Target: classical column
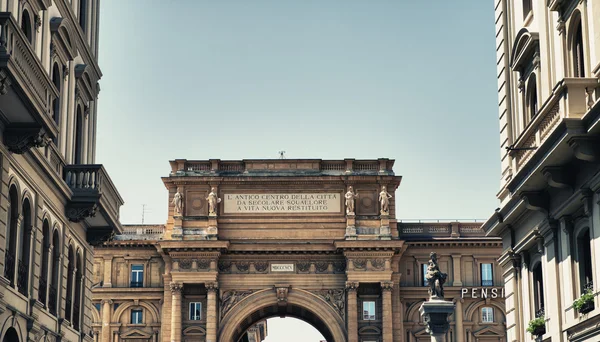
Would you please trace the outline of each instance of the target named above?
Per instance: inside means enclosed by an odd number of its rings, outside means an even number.
[[[54,247],[51,242],[48,248],[48,259],[47,257],[48,264],[46,278],[46,288],[42,290],[45,291],[46,305],[48,308],[50,301],[50,286],[52,285],[53,281],[53,269],[54,265],[53,254],[53,249]],[[41,291],[42,289],[38,290]]]
[[[114,302],[111,300],[102,300],[102,320],[101,335],[102,333],[101,341],[104,342],[111,342],[110,339],[111,335],[110,337],[111,306]]]
[[[217,297],[218,285],[217,281],[212,283],[206,283],[207,293],[207,318],[206,316],[207,323],[206,327],[207,333],[206,342],[217,342]]]
[[[463,300],[462,298],[457,298],[454,300],[455,306],[455,313],[454,317],[455,325],[455,330],[456,342],[465,342],[465,333],[463,323],[463,310],[462,306]]]
[[[348,342],[358,342],[358,318],[357,295],[357,289],[360,283],[356,282],[346,282],[347,298],[347,307],[348,313],[347,318],[348,338]]]
[[[182,320],[181,316],[182,310],[181,306],[183,285],[179,283],[171,283],[170,287],[172,294],[172,301],[171,324],[171,342],[181,342],[182,331],[181,333]]]
[[[382,311],[383,333],[383,342],[393,342],[393,335],[392,312],[392,298],[393,282],[389,281],[381,282],[382,292]]]
[[[66,298],[71,300],[70,311],[70,317],[64,317],[71,323],[73,323],[74,312],[73,311],[73,306],[75,302],[75,295],[76,289],[75,291],[76,283],[76,274],[77,270],[76,263],[75,261],[75,268],[74,266],[72,271],[71,286],[71,298]],[[65,307],[65,311],[66,313],[66,309]]]

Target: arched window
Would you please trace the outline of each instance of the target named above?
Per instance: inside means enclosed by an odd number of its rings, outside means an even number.
[[[579,234],[577,238],[577,245],[578,251],[577,255],[579,267],[579,276],[581,287],[581,293],[584,293],[586,289],[591,288],[593,280],[592,273],[592,266],[591,245],[590,232],[587,228]]]
[[[81,291],[83,271],[82,259],[82,255],[78,252],[76,258],[77,267],[76,265],[75,286],[75,295],[73,301],[73,325],[75,330],[80,331],[80,319],[81,297]]]
[[[52,275],[51,282],[49,290],[49,303],[48,307],[51,314],[56,315],[57,313],[57,290],[59,278],[60,260],[61,251],[59,239],[59,233],[56,228],[53,233],[52,244],[53,247],[52,252]]]
[[[75,257],[73,247],[69,246],[68,254],[67,283],[66,289],[65,308],[65,317],[69,322],[73,322],[72,319],[72,306],[73,292],[73,288],[75,265]]]
[[[542,267],[541,263],[537,263],[532,270],[533,275],[534,299],[534,308],[536,315],[536,317],[544,315],[544,287],[543,278]]]
[[[3,342],[20,342],[19,337],[15,329],[16,328],[10,327],[6,332],[5,336],[4,334]]]
[[[17,285],[20,293],[26,296],[29,296],[28,289],[29,265],[30,261],[31,239],[33,230],[32,229],[32,223],[31,206],[28,198],[23,201],[22,212],[23,218],[21,222],[21,226],[19,230],[19,244],[18,273]]]
[[[53,105],[53,117],[56,124],[59,125],[60,123],[60,108],[61,86],[61,78],[60,69],[58,65],[58,63],[54,63],[52,71],[52,81],[54,85],[57,88],[59,96],[54,100]]]
[[[532,0],[523,0],[523,19],[525,20],[529,14],[532,10]]]
[[[15,186],[12,186],[9,191],[9,198],[8,209],[9,213],[7,226],[8,228],[6,244],[5,261],[4,275],[10,282],[11,286],[15,287],[15,274],[18,228],[19,207],[18,196],[18,192]]]
[[[532,74],[529,79],[528,84],[526,89],[527,93],[526,98],[526,119],[525,126],[536,116],[538,110],[537,87],[536,78],[535,74]]]
[[[42,238],[41,273],[39,279],[38,298],[41,303],[45,305],[47,304],[47,293],[48,275],[50,254],[50,227],[48,221],[44,220],[43,224],[42,233]]]
[[[84,125],[83,123],[84,119],[83,112],[81,106],[77,107],[76,123],[75,128],[76,128],[75,137],[75,164],[83,164],[83,129]]]
[[[86,18],[87,12],[87,0],[80,0],[79,7],[79,13],[78,15],[79,23],[84,33],[86,32],[86,24],[87,16]]]
[[[31,18],[29,13],[27,10],[23,10],[21,20],[21,28],[26,37],[31,44],[33,44],[33,34]]]
[[[579,22],[575,26],[575,30],[573,34],[572,59],[573,59],[574,77],[585,77],[585,66],[584,53],[583,38],[581,21],[579,18]]]

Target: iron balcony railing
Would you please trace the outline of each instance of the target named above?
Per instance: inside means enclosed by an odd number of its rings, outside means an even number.
[[[5,253],[5,263],[4,274],[5,278],[9,280],[11,285],[14,285],[15,262],[14,252],[8,249]]]
[[[71,316],[72,310],[72,302],[70,298],[66,298],[65,301],[65,319],[69,320],[67,321],[72,321],[72,314]]]
[[[26,263],[21,260],[19,260],[18,267],[18,278],[17,283],[18,291],[22,294],[26,296],[28,295],[27,291],[28,279],[28,267]]]
[[[493,286],[494,284],[493,280],[482,280],[481,282],[481,286]]]
[[[57,312],[57,291],[56,289],[52,284],[49,289],[49,296],[48,307],[51,314],[56,316]]]
[[[46,297],[47,283],[43,276],[41,277],[39,281],[38,298],[38,299],[42,304],[46,304]]]

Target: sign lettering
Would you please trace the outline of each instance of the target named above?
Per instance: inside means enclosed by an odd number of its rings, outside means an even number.
[[[294,264],[271,264],[271,272],[294,272]]]
[[[224,213],[228,214],[241,213],[335,213],[341,211],[341,193],[271,193],[267,194],[224,194]]]

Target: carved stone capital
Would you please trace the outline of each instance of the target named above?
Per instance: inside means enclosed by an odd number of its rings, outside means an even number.
[[[358,288],[359,284],[358,282],[347,281],[345,285],[346,291],[351,292],[356,292]]]
[[[5,129],[4,136],[4,142],[10,151],[17,154],[23,154],[35,147],[45,147],[50,141],[44,129],[40,126],[36,124],[14,124],[9,126]]]
[[[391,281],[383,281],[385,282],[381,282],[381,285],[382,291],[392,291],[393,289],[394,283]]]
[[[112,299],[105,299],[101,301],[102,306],[103,305],[106,304],[112,305],[114,303]]]
[[[181,293],[183,289],[183,284],[179,283],[172,283],[174,282],[170,283],[170,289],[172,293],[172,295],[181,295]]]
[[[205,283],[205,285],[207,289],[208,292],[217,292],[219,287],[217,282],[212,282],[208,283]]]

